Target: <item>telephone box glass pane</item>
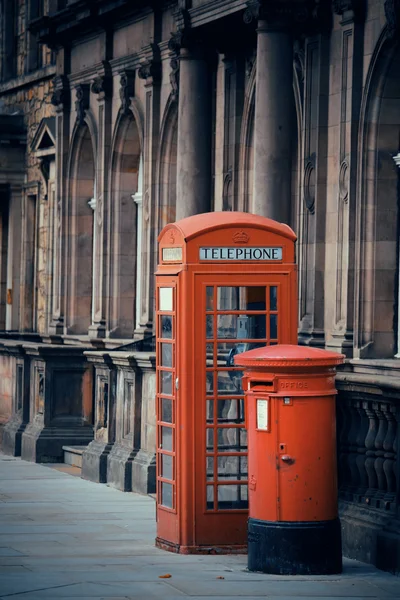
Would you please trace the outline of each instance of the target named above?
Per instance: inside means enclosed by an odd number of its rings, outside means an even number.
[[[207,287],[206,290],[206,310],[209,311],[213,311],[214,309],[214,288],[212,287]]]
[[[164,311],[171,312],[173,309],[173,288],[167,287],[165,288],[159,288],[159,309],[160,311]]]
[[[163,343],[165,344],[161,344],[161,366],[166,367],[173,367],[173,344]]]
[[[270,338],[273,339],[277,339],[278,335],[277,333],[278,321],[278,315],[270,315]]]
[[[218,423],[227,424],[231,423],[235,424],[239,424],[243,423],[244,419],[244,401],[239,399],[229,399],[225,400],[218,400],[218,413],[217,415]]]
[[[164,398],[162,398],[161,401],[161,415],[160,420],[164,422],[170,423],[174,422],[172,420],[172,400]]]
[[[264,286],[260,287],[251,286],[247,287],[231,287],[226,286],[217,288],[217,310],[221,311],[232,310],[242,310],[246,311],[259,310],[265,310],[266,305],[265,300],[266,290]]]
[[[166,507],[169,508],[173,508],[173,485],[165,482],[161,482],[161,504]]]
[[[264,339],[266,336],[266,318],[264,314],[250,316],[248,315],[217,315],[217,338],[220,339]]]
[[[229,371],[217,371],[217,379],[218,395],[230,395],[240,393],[241,389],[241,383],[242,371],[231,370]]]
[[[248,473],[247,472],[247,456],[219,456],[217,460],[218,476],[218,480],[240,480],[244,479],[247,480]]]
[[[212,395],[214,390],[214,371],[207,371],[206,374],[206,393]]]
[[[173,324],[172,316],[161,316],[160,321],[160,337],[164,339],[171,339],[173,336],[173,331],[172,322]]]
[[[273,311],[277,310],[277,286],[270,286],[270,310]]]
[[[212,424],[214,421],[214,401],[212,400],[206,400],[206,422]]]
[[[206,505],[208,510],[213,509],[214,507],[214,487],[210,485],[208,485],[206,491],[206,495],[207,503]]]
[[[161,476],[167,479],[172,480],[173,480],[173,457],[169,455],[163,454],[161,454]]]
[[[206,478],[208,481],[214,479],[214,458],[212,457],[206,457]]]
[[[172,372],[168,371],[161,371],[160,374],[161,380],[161,384],[160,388],[161,390],[161,394],[170,395],[172,395]]]
[[[218,428],[217,432],[218,444],[218,453],[233,452],[242,452],[247,450],[247,436],[244,435],[245,431],[243,428]]]
[[[207,315],[206,318],[206,338],[209,339],[214,337],[214,317],[211,315]]]
[[[248,508],[248,500],[247,485],[218,485],[218,509],[241,509]]]
[[[214,448],[214,429],[208,428],[206,430],[206,448],[208,452],[213,452]]]
[[[173,451],[173,433],[171,428],[167,427],[161,427],[161,448],[164,450],[169,451]]]

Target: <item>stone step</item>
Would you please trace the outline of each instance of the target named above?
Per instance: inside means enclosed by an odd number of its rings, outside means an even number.
[[[77,467],[82,468],[82,455],[87,446],[63,446],[64,458],[64,463],[73,466]]]

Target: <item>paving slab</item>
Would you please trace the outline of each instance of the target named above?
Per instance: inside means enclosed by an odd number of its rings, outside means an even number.
[[[345,559],[343,575],[337,576],[278,576],[247,572],[247,556],[182,556],[162,551],[154,547],[156,531],[154,498],[125,493],[110,487],[80,479],[66,470],[26,462],[0,454],[0,600],[93,599],[121,600],[138,599],[172,599],[189,598],[196,600],[230,598],[281,600],[315,598],[326,600],[341,599],[377,600],[400,599],[400,579],[368,565]],[[159,579],[164,574],[172,575],[167,579]]]

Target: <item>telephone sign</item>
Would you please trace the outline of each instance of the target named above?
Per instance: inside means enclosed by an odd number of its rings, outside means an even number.
[[[245,427],[245,402],[241,382],[242,370],[234,365],[234,356],[253,348],[281,343],[297,343],[297,289],[294,244],[296,237],[289,227],[260,216],[244,213],[218,212],[196,215],[166,226],[159,236],[159,264],[156,276],[157,459],[157,546],[182,553],[208,552],[213,548],[221,552],[237,552],[245,549],[247,542],[248,497],[247,434]],[[270,426],[269,407],[264,401],[258,408],[258,429],[267,432]]]

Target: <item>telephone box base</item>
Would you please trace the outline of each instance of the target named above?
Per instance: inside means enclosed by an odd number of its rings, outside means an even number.
[[[271,574],[292,575],[315,575],[336,574],[342,572],[341,529],[339,519],[319,522],[269,522],[248,518],[248,570],[253,571],[258,571]]]
[[[196,546],[185,546],[169,542],[160,538],[156,538],[155,543],[156,547],[170,552],[188,555],[189,554],[210,555],[233,554],[247,554],[247,545],[240,545]]]

